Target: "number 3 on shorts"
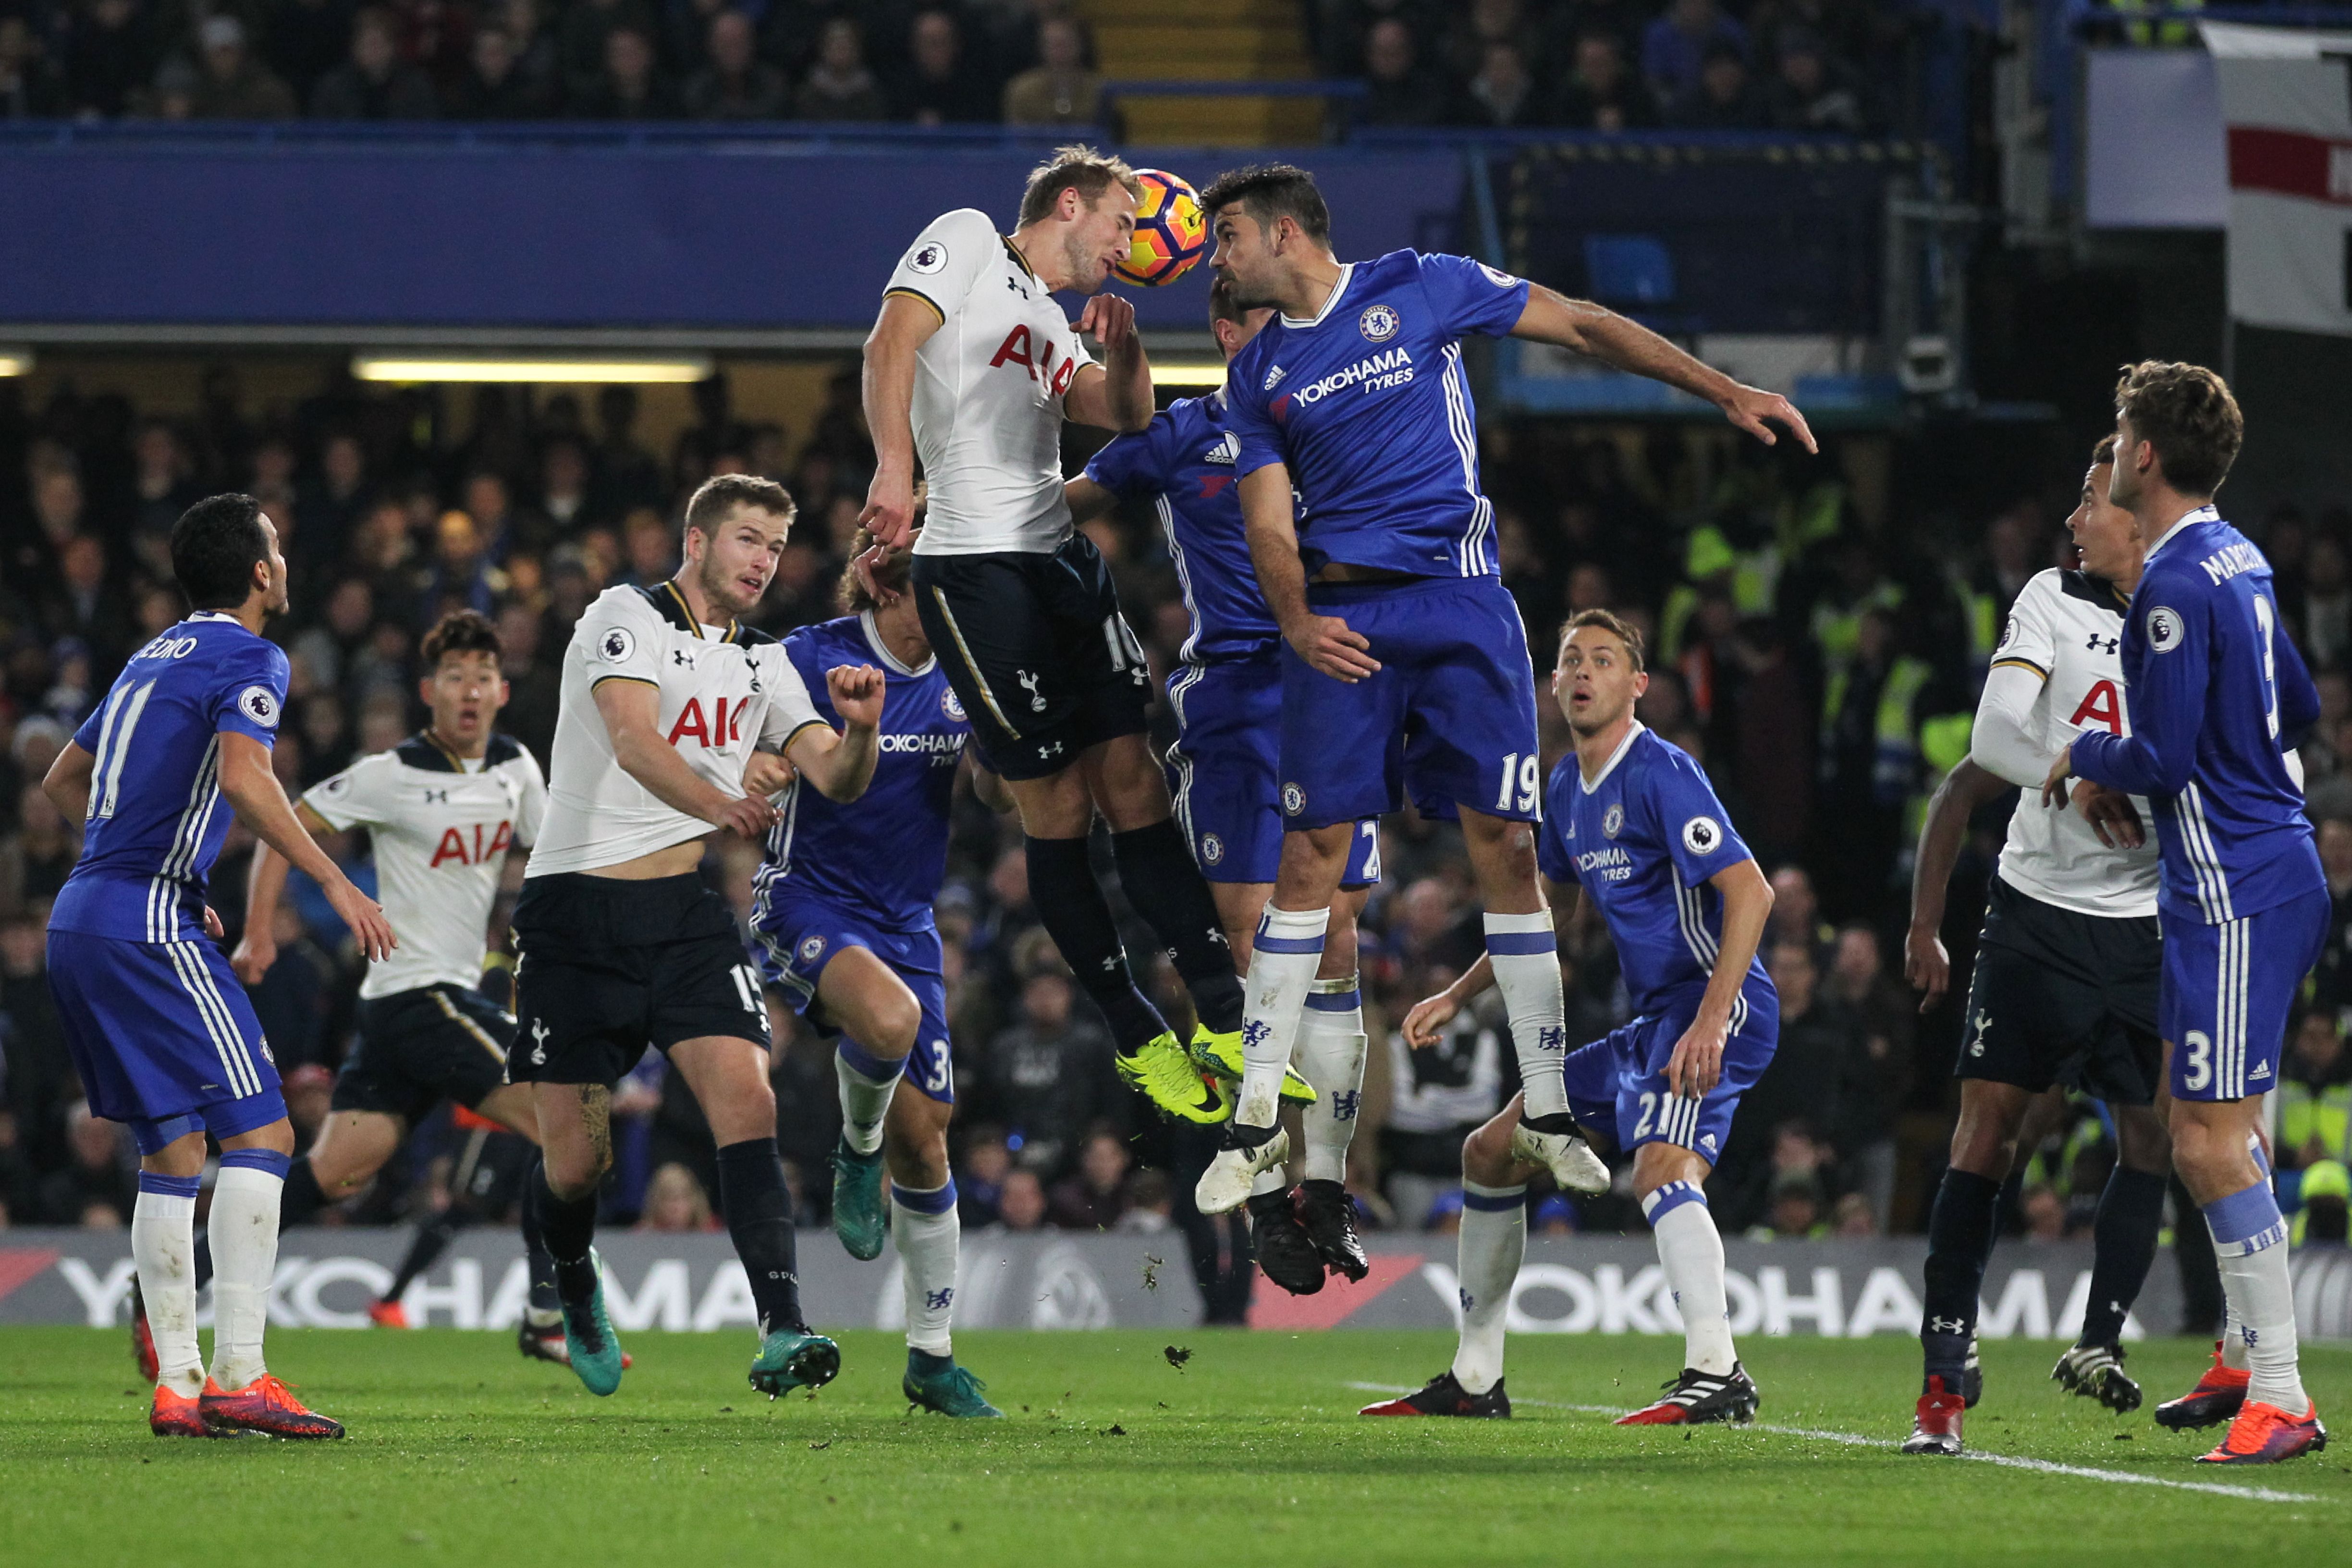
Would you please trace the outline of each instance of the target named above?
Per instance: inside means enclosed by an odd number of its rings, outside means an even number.
[[[2182,1080],[2184,1089],[2191,1093],[2205,1090],[2212,1082],[2211,1041],[2203,1031],[2189,1031],[2181,1042],[2189,1056]]]
[[[1539,760],[1537,753],[1510,753],[1503,759],[1500,771],[1500,783],[1495,811],[1512,811],[1515,788],[1517,798],[1517,810],[1522,814],[1536,811],[1540,788]]]

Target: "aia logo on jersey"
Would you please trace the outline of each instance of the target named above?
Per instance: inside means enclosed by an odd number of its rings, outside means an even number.
[[[462,867],[477,866],[507,851],[512,843],[511,822],[502,820],[485,838],[485,824],[471,824],[469,843],[467,829],[454,826],[445,829],[428,868],[437,868],[446,863],[453,861]]]
[[[1367,341],[1377,343],[1385,342],[1395,335],[1401,325],[1401,319],[1394,308],[1385,303],[1377,303],[1367,308],[1360,318],[1360,331]]]
[[[959,699],[951,688],[942,691],[940,701],[941,711],[949,721],[958,723],[968,722],[968,716]]]
[[[2097,724],[2116,736],[2123,733],[2121,700],[2114,681],[2103,679],[2090,686],[2069,720],[2069,723],[2079,729]]]
[[[1027,324],[1015,324],[990,362],[991,369],[1016,363],[1054,397],[1065,395],[1080,364],[1075,356],[1065,356],[1057,365],[1055,361],[1057,347],[1050,339],[1034,340]]]
[[[723,695],[715,700],[708,719],[698,698],[690,698],[666,738],[676,748],[683,738],[690,737],[705,747],[724,747],[740,739],[742,720],[752,700],[747,697],[730,705]]]

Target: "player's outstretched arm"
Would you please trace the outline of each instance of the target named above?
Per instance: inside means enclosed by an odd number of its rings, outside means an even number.
[[[2042,788],[2043,805],[2069,804],[2063,781],[2075,775],[2127,794],[2169,798],[2186,787],[2194,767],[2197,737],[2204,722],[2210,685],[2210,605],[2176,577],[2157,585],[2145,577],[2135,595],[2135,610],[2143,598],[2158,607],[2148,610],[2150,648],[2138,679],[2130,684],[2126,696],[2134,732],[2127,736],[2084,731],[2053,762]],[[2170,589],[2171,606],[2165,605],[2161,589]]]
[[[1088,300],[1076,328],[1082,333],[1091,333],[1106,352],[1103,366],[1081,368],[1065,398],[1066,417],[1074,422],[1130,434],[1148,427],[1156,410],[1150,365],[1135,324],[1132,303],[1117,296],[1098,293]]]
[[[1724,867],[1707,879],[1723,899],[1722,935],[1716,962],[1696,1016],[1673,1051],[1665,1072],[1668,1089],[1688,1099],[1704,1099],[1720,1081],[1722,1056],[1729,1031],[1733,1009],[1761,941],[1775,900],[1769,885],[1753,858]]]
[[[248,872],[246,918],[243,933],[230,958],[232,969],[246,985],[258,984],[274,963],[278,951],[274,933],[274,920],[290,868],[289,862],[265,842],[256,847]],[[295,817],[314,839],[333,830],[306,802],[298,800],[293,805]]]
[[[238,730],[219,731],[219,785],[241,820],[270,848],[316,881],[350,930],[364,959],[373,963],[387,958],[398,943],[379,904],[357,889],[312,837],[272,772],[270,748]]]
[[[775,811],[765,800],[729,795],[700,777],[656,731],[659,689],[648,682],[625,678],[600,680],[593,693],[613,745],[616,762],[629,776],[674,810],[755,839],[773,823]]]
[[[795,769],[829,799],[843,802],[857,800],[870,784],[878,755],[878,727],[885,699],[885,678],[879,669],[864,665],[834,667],[825,673],[829,698],[845,723],[839,732],[822,723],[805,723],[786,740],[784,754]]]
[[[1381,666],[1369,653],[1369,640],[1349,627],[1344,618],[1314,614],[1307,600],[1305,567],[1299,554],[1287,465],[1271,462],[1242,477],[1238,488],[1254,569],[1262,591],[1282,633],[1296,652],[1319,672],[1350,684],[1378,671]]]
[[[69,742],[58,753],[42,782],[43,792],[69,824],[87,821],[96,759],[93,753],[74,742]]]
[[[1905,973],[1907,982],[1923,993],[1919,1009],[1924,1015],[1938,1003],[1949,985],[1949,960],[1939,935],[1946,910],[1949,877],[1973,811],[2008,788],[2006,780],[1965,757],[1947,775],[1930,799],[1915,858],[1910,921],[1905,942]]]
[[[1118,498],[1113,490],[1082,475],[1066,481],[1066,500],[1071,513],[1074,525],[1079,526],[1108,514],[1115,509]]]
[[[914,442],[910,418],[919,349],[942,324],[939,311],[927,301],[902,293],[887,296],[876,324],[865,344],[862,380],[863,404],[877,458],[876,470],[859,522],[885,544],[902,547],[911,540],[915,518]]]
[[[1540,285],[1530,285],[1525,308],[1510,336],[1551,343],[1690,393],[1719,406],[1731,423],[1770,446],[1778,441],[1770,424],[1784,425],[1811,453],[1819,449],[1804,418],[1785,397],[1747,385],[1701,362],[1650,330],[1598,304],[1570,299]]]
[[[1456,1016],[1462,1007],[1491,987],[1494,982],[1491,956],[1483,951],[1475,963],[1444,991],[1414,1005],[1408,1012],[1402,1028],[1409,1047],[1422,1050],[1434,1045],[1444,1028]],[[1580,890],[1571,884],[1556,883],[1545,877],[1541,882],[1548,903],[1557,915],[1563,913],[1573,920]]]

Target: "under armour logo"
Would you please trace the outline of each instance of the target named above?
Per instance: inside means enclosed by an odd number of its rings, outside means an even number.
[[[1029,695],[1031,710],[1035,712],[1044,712],[1049,705],[1037,689],[1042,678],[1039,674],[1024,669],[1016,669],[1016,680]]]
[[[673,665],[693,670],[696,662],[694,657],[685,649],[673,649]]]
[[[954,1295],[954,1287],[948,1287],[925,1292],[925,1304],[928,1310],[941,1311],[949,1310],[951,1305]]]
[[[2119,637],[2103,637],[2094,631],[2086,639],[2085,649],[2095,653],[2104,652],[2110,655],[2115,654],[2119,647]]]
[[[1471,1293],[1465,1289],[1459,1289],[1457,1292],[1462,1310],[1466,1313],[1475,1308],[1475,1300]]]
[[[1007,275],[1005,280],[1008,290],[1015,293],[1024,300],[1030,299],[1027,289],[1016,279]]]
[[[1967,1326],[1964,1320],[1930,1317],[1928,1321],[1928,1331],[1937,1333],[1957,1333],[1964,1331]]]
[[[1212,926],[1207,932],[1208,937],[1212,943],[1230,947],[1229,940],[1224,932],[1215,926]]]
[[[1332,1110],[1332,1120],[1336,1121],[1351,1121],[1357,1118],[1361,1096],[1360,1090],[1341,1090],[1331,1093]]]
[[[1038,754],[1041,759],[1057,756],[1064,751],[1064,745],[1060,741],[1038,747]]]
[[[530,1059],[534,1066],[543,1066],[547,1060],[544,1043],[550,1032],[543,1020],[535,1020],[530,1033],[535,1043]]]
[[[440,804],[446,804],[448,793],[446,789],[427,789],[423,792],[425,803],[428,805]]]

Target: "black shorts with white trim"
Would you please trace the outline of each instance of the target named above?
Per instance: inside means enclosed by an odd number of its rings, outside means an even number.
[[[331,1101],[331,1110],[379,1112],[402,1117],[414,1127],[445,1099],[471,1109],[505,1082],[505,1060],[517,1026],[514,1018],[476,990],[438,983],[360,1002],[358,1040],[337,1077]]]
[[[1968,1001],[1955,1076],[2006,1083],[2037,1093],[2057,1083],[2115,1104],[2151,1104],[2163,1066],[2157,1018],[2162,951],[2156,917],[2096,917],[2035,900],[1996,876],[1992,882]]]

